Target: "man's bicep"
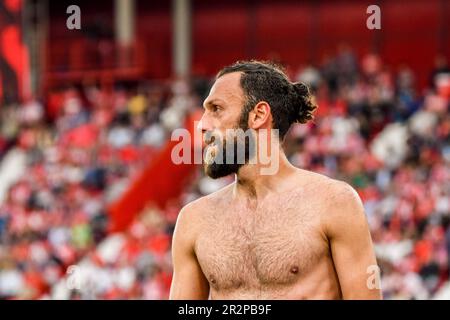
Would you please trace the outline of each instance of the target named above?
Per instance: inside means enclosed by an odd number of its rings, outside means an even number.
[[[174,267],[174,271],[170,294],[170,299],[177,300],[203,299],[204,300],[208,299],[209,293],[209,288],[208,283],[201,270],[197,262],[192,259],[180,262],[183,264],[178,264]]]
[[[344,191],[343,200],[338,202],[340,205],[334,210],[339,210],[331,221],[329,226],[331,251],[333,260],[340,284],[342,295],[344,299],[381,299],[381,293],[379,279],[379,272],[367,221],[361,201],[355,191],[353,189]]]
[[[189,230],[185,217],[181,217],[181,212],[174,232],[172,245],[173,277],[170,292],[170,299],[178,300],[183,299],[207,299],[209,295],[209,286],[207,280],[204,276],[194,252],[193,230]]]

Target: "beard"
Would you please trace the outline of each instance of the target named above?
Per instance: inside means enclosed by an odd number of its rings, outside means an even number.
[[[238,173],[239,169],[243,166],[248,163],[251,158],[255,155],[255,138],[253,134],[248,135],[246,134],[243,139],[239,135],[227,136],[221,139],[216,139],[205,148],[204,169],[205,174],[211,178],[216,179],[224,177],[229,175]],[[248,128],[247,121],[248,117],[248,113],[243,113],[234,129],[240,129],[245,132]],[[229,156],[232,152],[233,157],[230,162]],[[243,152],[243,159],[239,156]]]

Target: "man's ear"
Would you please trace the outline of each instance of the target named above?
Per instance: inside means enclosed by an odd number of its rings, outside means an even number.
[[[271,124],[271,110],[270,106],[267,102],[263,101],[260,101],[253,109],[249,114],[249,128],[256,129],[266,127],[267,124]]]

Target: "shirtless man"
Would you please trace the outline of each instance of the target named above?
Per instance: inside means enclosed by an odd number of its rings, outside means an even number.
[[[246,153],[246,162],[242,164],[218,164],[209,162],[205,163],[205,172],[214,179],[235,173],[235,182],[216,192],[192,202],[181,210],[174,233],[172,248],[174,271],[169,299],[381,299],[380,286],[369,285],[370,270],[377,269],[374,251],[362,203],[354,189],[347,184],[318,174],[297,168],[289,163],[282,149],[282,141],[292,123],[305,123],[311,119],[316,106],[307,86],[301,83],[291,83],[280,68],[271,64],[254,61],[242,61],[221,70],[204,103],[204,113],[199,126],[206,137],[208,133],[221,132],[226,138],[226,129],[234,128],[251,129],[258,133],[262,129],[278,129],[278,170],[273,175],[261,175],[259,163],[249,164],[248,157],[252,157],[251,151]],[[213,155],[217,153],[217,144],[206,138],[207,152]]]

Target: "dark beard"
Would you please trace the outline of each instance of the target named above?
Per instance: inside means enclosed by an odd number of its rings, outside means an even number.
[[[239,141],[236,136],[233,139],[233,146],[234,151],[233,155],[234,157],[232,163],[227,163],[226,159],[227,157],[227,146],[226,137],[218,143],[218,149],[222,149],[223,160],[222,163],[218,163],[214,160],[211,164],[204,164],[204,168],[205,174],[213,179],[221,178],[227,176],[231,174],[236,174],[243,165],[247,164],[249,160],[256,154],[255,149],[256,143],[250,143],[250,139],[256,139],[253,135],[251,137],[245,136],[245,141]],[[248,113],[244,108],[243,112],[241,116],[235,129],[241,129],[245,132],[248,128]],[[238,149],[244,148],[244,162],[238,160]],[[217,153],[214,157],[217,158]]]
[[[238,142],[234,140],[233,144],[234,152],[234,158],[232,163],[228,163],[225,161],[222,163],[216,163],[216,161],[210,164],[205,164],[204,166],[205,174],[214,179],[221,178],[238,172],[239,168],[245,164],[243,163],[238,163],[237,154]],[[224,160],[226,160],[227,150],[226,143],[222,142],[220,143],[222,146],[222,151],[224,156]],[[246,146],[245,153],[246,158],[245,160],[247,163],[247,158],[248,146]]]

